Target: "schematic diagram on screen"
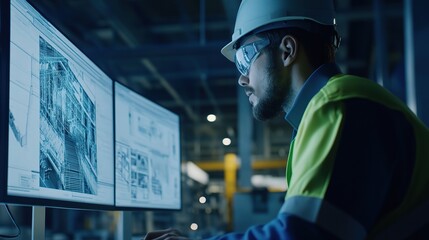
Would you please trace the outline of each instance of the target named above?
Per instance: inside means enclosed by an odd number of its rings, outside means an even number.
[[[147,201],[166,200],[173,193],[179,191],[179,186],[174,183],[179,181],[178,176],[171,174],[171,168],[176,166],[171,166],[172,159],[176,159],[178,156],[177,150],[178,146],[174,135],[169,127],[161,121],[157,121],[138,109],[131,108],[126,113],[121,116],[127,124],[128,127],[127,144],[117,142],[116,158],[117,172],[120,182],[127,186],[130,199],[136,201]],[[121,132],[123,135],[126,130]]]
[[[40,36],[39,40],[40,52],[40,161],[40,187],[65,190],[73,192],[93,194],[97,194],[97,159],[96,120],[96,105],[90,92],[86,91],[80,82],[82,76],[74,72],[67,59],[56,49]]]

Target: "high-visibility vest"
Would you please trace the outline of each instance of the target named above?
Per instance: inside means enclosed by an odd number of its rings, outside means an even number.
[[[409,218],[410,214],[417,209],[429,210],[424,207],[429,201],[429,130],[403,102],[373,81],[355,76],[341,74],[332,77],[328,82],[310,101],[304,113],[295,138],[291,144],[286,172],[288,187],[284,205],[281,211],[293,214],[315,223],[342,239],[362,239],[379,237],[385,235],[399,221],[405,235],[412,232],[401,219]],[[352,209],[353,206],[342,207],[326,198],[333,186],[346,186],[347,182],[342,183],[336,178],[334,183],[332,177],[343,170],[338,169],[348,164],[346,160],[338,160],[338,150],[344,138],[346,119],[349,115],[348,108],[353,105],[357,110],[361,102],[376,109],[380,109],[400,118],[399,122],[404,122],[411,128],[413,153],[409,156],[404,155],[400,161],[412,164],[409,180],[400,203],[396,204],[394,208],[384,211],[373,220],[367,222],[363,221],[366,211],[370,211],[371,207],[366,205],[360,210]],[[340,174],[355,176],[361,175],[363,183],[365,179],[365,173],[371,170],[371,163],[366,163],[367,167],[356,165],[354,169],[349,166]],[[379,149],[374,145],[374,151],[388,152],[394,154],[399,149]],[[353,188],[363,186],[352,186],[343,194],[353,194]],[[389,169],[385,170],[382,165],[383,173],[390,177]],[[362,216],[356,217],[344,208],[349,210]],[[383,176],[379,176],[380,181],[388,181]],[[385,183],[388,188],[394,187],[389,183]],[[422,217],[421,224],[429,217]],[[414,221],[408,225],[418,226]],[[365,195],[357,198],[365,200]],[[371,116],[367,116],[370,124]],[[372,184],[366,184],[369,188]],[[375,196],[367,196],[368,199]],[[399,159],[400,155],[394,158]],[[400,135],[397,140],[400,141]]]

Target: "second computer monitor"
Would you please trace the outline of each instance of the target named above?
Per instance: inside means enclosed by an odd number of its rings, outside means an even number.
[[[180,142],[179,117],[172,112],[154,103],[119,83],[115,83],[115,163],[116,195],[115,206],[121,208],[169,209],[176,210],[181,208]]]

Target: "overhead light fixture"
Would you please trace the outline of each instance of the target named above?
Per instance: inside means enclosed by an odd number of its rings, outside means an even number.
[[[229,138],[224,138],[222,141],[222,143],[226,146],[230,145],[231,143],[231,139]]]
[[[190,225],[190,229],[194,231],[196,231],[198,228],[198,224],[197,223],[193,223]]]
[[[195,164],[195,163],[189,161],[184,165],[185,169],[184,170],[190,178],[200,183],[205,185],[207,184],[209,180],[209,176],[208,173],[207,173]]]
[[[276,177],[268,175],[253,175],[251,178],[251,183],[253,187],[264,187],[278,189],[285,191],[287,190],[287,186],[286,181],[284,176],[282,177]]]
[[[199,202],[202,204],[206,203],[206,199],[207,200],[205,196],[201,196],[199,199]]]
[[[216,115],[212,114],[208,114],[210,115],[207,115],[207,121],[211,122],[215,122],[216,120]]]

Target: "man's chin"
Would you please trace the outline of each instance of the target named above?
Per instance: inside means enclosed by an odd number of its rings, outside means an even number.
[[[253,107],[253,114],[254,118],[260,121],[267,121],[271,119],[275,118],[281,113],[278,111],[264,111],[256,106],[257,107]],[[273,109],[268,109],[271,110]]]

